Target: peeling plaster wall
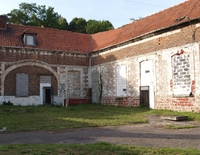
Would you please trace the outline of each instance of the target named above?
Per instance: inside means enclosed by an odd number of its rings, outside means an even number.
[[[197,43],[192,43],[181,46],[174,47],[153,52],[146,54],[130,57],[125,59],[108,62],[93,66],[92,71],[98,72],[102,74],[103,84],[103,92],[102,103],[105,104],[117,105],[128,106],[139,106],[139,101],[140,95],[139,88],[141,84],[140,75],[140,62],[147,60],[151,60],[153,63],[153,83],[154,91],[153,89],[154,105],[154,109],[166,109],[178,111],[189,111],[200,112],[200,91],[199,87],[200,81],[200,75],[199,62],[200,60],[199,51],[200,53],[198,41]],[[184,60],[182,59],[183,63],[187,65],[189,60],[189,68],[182,65],[178,66],[184,70],[184,69],[188,71],[187,76],[183,76],[182,84],[184,85],[189,80],[188,77],[190,74],[190,86],[187,85],[187,87],[194,96],[190,96],[190,93],[186,94],[183,92],[180,96],[176,94],[177,89],[174,84],[175,84],[174,79],[176,79],[173,74],[173,66],[177,66],[177,64],[174,64],[174,55],[176,58],[176,55],[180,57],[180,59],[186,56],[188,57]],[[122,98],[118,98],[116,94],[116,88],[117,90],[116,81],[116,68],[120,65],[126,65],[127,69],[127,97]],[[182,72],[178,73],[182,75]],[[111,54],[114,56],[114,53]]]
[[[102,76],[103,85],[102,100],[102,104],[113,105],[133,106],[138,106],[139,104],[139,96],[138,98],[139,92],[138,94],[139,90],[138,79],[139,79],[138,70],[134,68],[136,67],[134,66],[140,66],[138,65],[137,65],[137,61],[134,57],[133,59],[129,59],[120,61],[113,62],[111,63],[107,63],[92,67],[92,72],[96,72],[95,71],[99,72]],[[127,68],[127,88],[126,93],[127,91],[127,97],[119,98],[117,96],[116,76],[117,74],[117,66],[122,66],[120,65],[125,65]],[[133,74],[135,78],[131,78]]]

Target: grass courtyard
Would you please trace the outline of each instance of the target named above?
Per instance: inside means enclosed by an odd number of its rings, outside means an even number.
[[[81,105],[68,107],[46,106],[0,106],[0,127],[7,127],[6,133],[20,132],[27,131],[44,131],[59,132],[63,131],[67,129],[78,128],[98,127],[107,126],[114,126],[134,124],[147,122],[147,118],[145,116],[149,114],[168,115],[187,115],[189,118],[189,120],[193,120],[200,121],[200,115],[197,113],[180,113],[171,111],[161,110],[151,110],[146,108],[136,107],[123,107],[109,106],[94,104],[90,104],[86,105]],[[139,147],[121,145],[117,145],[106,143],[97,143],[95,144],[83,144],[85,145],[77,144],[64,145],[60,144],[50,144],[46,145],[42,144],[26,145],[28,144],[18,145],[0,145],[0,154],[67,154],[112,154],[110,155],[119,154],[176,154],[176,155],[183,154],[200,154],[200,150],[190,149],[155,148]]]

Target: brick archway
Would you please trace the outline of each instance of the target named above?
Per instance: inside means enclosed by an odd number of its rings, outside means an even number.
[[[32,61],[28,60],[30,61],[21,61],[14,65],[13,65],[6,69],[2,75],[1,81],[2,85],[1,89],[2,95],[3,97],[4,95],[4,87],[5,89],[4,85],[6,84],[4,84],[6,76],[13,70],[20,67],[27,66],[34,66],[43,68],[51,72],[56,78],[57,82],[57,86],[58,86],[60,82],[58,81],[60,81],[58,75],[55,70],[50,67],[47,63],[36,61]]]

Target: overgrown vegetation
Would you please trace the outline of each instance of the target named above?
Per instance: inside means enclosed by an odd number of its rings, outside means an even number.
[[[103,91],[103,85],[102,74],[100,72],[99,77],[99,102],[101,103]]]
[[[13,106],[13,103],[9,101],[6,102],[5,100],[3,103],[4,106]]]
[[[75,32],[91,34],[110,30],[114,29],[112,23],[107,20],[98,21],[96,20],[91,19],[87,21],[83,18],[78,18],[76,17],[71,20],[72,21],[68,23],[66,18],[63,17],[56,12],[55,12],[53,7],[47,7],[44,5],[38,5],[35,3],[27,3],[23,2],[19,4],[19,9],[14,9],[10,11],[11,12],[6,15],[7,17],[7,22],[11,24],[16,24],[33,26],[54,28],[56,29],[67,30]]]
[[[46,145],[42,144],[26,145],[0,145],[0,154],[5,155],[15,154],[32,155],[40,155],[38,154],[47,155],[63,154],[70,155],[121,155],[145,155],[143,154],[152,155],[195,155],[200,154],[200,150],[192,149],[187,149],[167,148],[158,148],[138,147],[122,145],[117,145],[106,143],[97,143],[95,144],[87,144],[83,145],[79,144],[72,144],[68,145],[58,144],[52,144]]]
[[[7,128],[6,132],[32,131],[36,131],[38,130],[58,132],[68,129],[75,128],[95,127],[110,126],[126,125],[130,124],[143,123],[147,122],[147,117],[145,116],[149,114],[166,115],[187,115],[189,118],[189,120],[195,120],[200,121],[200,115],[196,113],[180,113],[171,111],[161,110],[151,110],[147,108],[135,107],[120,107],[104,105],[94,104],[89,104],[87,105],[80,105],[67,107],[47,106],[0,106],[0,127],[5,127]]]

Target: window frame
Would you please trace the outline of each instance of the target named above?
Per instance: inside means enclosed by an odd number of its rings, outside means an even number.
[[[23,36],[23,44],[29,46],[36,46],[36,34],[25,33]],[[28,38],[28,37],[32,37],[32,41],[31,42],[33,43],[29,43]]]

